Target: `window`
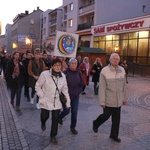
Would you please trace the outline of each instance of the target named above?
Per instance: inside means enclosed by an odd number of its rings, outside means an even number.
[[[71,3],[70,6],[70,11],[73,11],[73,3]]]
[[[31,19],[30,22],[31,25],[35,24],[34,23],[34,19]]]
[[[69,27],[72,27],[73,23],[73,20],[71,19],[67,22],[69,23]]]
[[[142,31],[140,32],[139,33],[139,38],[143,38],[148,37],[149,32],[147,31]]]
[[[42,23],[46,23],[46,17],[44,17],[44,22]]]

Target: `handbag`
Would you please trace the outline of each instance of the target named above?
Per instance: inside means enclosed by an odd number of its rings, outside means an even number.
[[[60,94],[59,92],[59,97],[62,104],[66,104],[67,100],[66,96],[61,92]]]
[[[67,100],[66,96],[61,92],[62,93],[60,93],[57,85],[53,77],[52,78],[56,86],[56,89],[59,93],[59,97],[60,101],[62,104],[66,104]]]

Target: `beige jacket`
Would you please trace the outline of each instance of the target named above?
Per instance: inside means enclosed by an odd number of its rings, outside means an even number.
[[[123,104],[122,103],[127,101],[126,92],[126,75],[123,67],[119,66],[116,69],[110,65],[109,65],[105,67],[104,67],[101,72],[100,76],[99,89],[99,101],[100,105],[104,105],[110,107],[119,107]]]

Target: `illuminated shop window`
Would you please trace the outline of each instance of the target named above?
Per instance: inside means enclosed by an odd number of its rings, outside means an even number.
[[[112,37],[112,35],[107,35],[106,38],[106,40],[112,40],[113,35]]]
[[[128,56],[136,56],[137,50],[137,39],[133,40],[129,40],[128,54]]]
[[[99,48],[103,49],[104,51],[105,49],[105,41],[101,41],[103,42],[99,42]]]
[[[121,39],[128,39],[128,34],[121,34]]]
[[[149,36],[149,32],[147,31],[143,31],[139,32],[139,38],[149,37],[147,36]]]
[[[99,37],[99,40],[105,40],[105,37],[107,36],[103,36]]]
[[[113,35],[113,40],[119,40],[119,35]]]
[[[93,44],[94,48],[99,48],[99,46],[98,42],[94,42],[94,46]]]

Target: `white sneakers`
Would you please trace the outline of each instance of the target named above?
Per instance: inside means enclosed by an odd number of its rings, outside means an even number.
[[[38,109],[40,109],[40,106],[38,102],[36,105],[37,110]]]
[[[31,98],[30,101],[31,104],[34,104],[34,98]],[[36,103],[36,108],[39,109],[40,109],[40,107],[39,103]]]
[[[34,98],[31,98],[30,101],[31,104],[34,104]]]

